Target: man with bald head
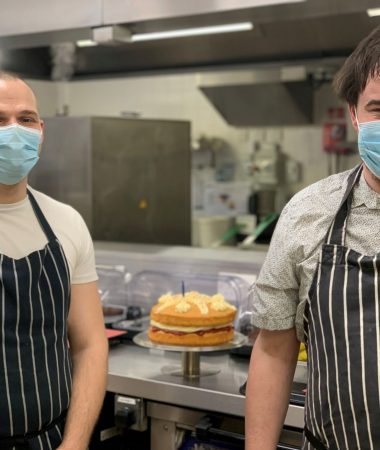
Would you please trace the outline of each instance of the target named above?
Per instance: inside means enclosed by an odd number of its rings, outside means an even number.
[[[0,450],[25,450],[86,450],[102,403],[105,390],[107,358],[107,344],[97,286],[92,241],[83,219],[73,208],[58,202],[28,186],[27,175],[39,160],[43,135],[43,124],[38,112],[36,98],[28,85],[14,74],[0,72],[0,345]]]

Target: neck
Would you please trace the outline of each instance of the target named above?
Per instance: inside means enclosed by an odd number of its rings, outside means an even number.
[[[377,193],[380,193],[380,179],[378,178],[364,165],[363,168],[363,172],[365,180],[369,187]]]
[[[9,204],[16,203],[23,200],[27,194],[27,190],[26,188],[27,184],[27,180],[25,179],[15,185],[10,185],[0,184],[0,204]]]

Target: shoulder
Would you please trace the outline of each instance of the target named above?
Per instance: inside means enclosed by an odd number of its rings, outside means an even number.
[[[28,187],[35,198],[41,210],[63,248],[70,270],[72,284],[78,284],[91,282],[97,279],[93,246],[91,236],[84,220],[80,214],[71,206],[58,201],[47,195]]]
[[[80,214],[73,207],[69,205],[56,200],[49,196],[28,186],[28,188],[36,200],[43,213],[49,218],[53,217],[54,220],[62,220],[67,223],[69,221],[77,222],[83,220]]]
[[[326,215],[329,216],[335,214],[343,196],[347,185],[348,178],[352,170],[347,171],[332,175],[319,181],[314,183],[303,189],[293,196],[283,210],[283,214],[291,220],[298,221],[301,217]]]
[[[337,212],[345,191],[347,184],[348,177],[351,171],[347,171],[341,173],[335,174],[319,181],[296,193],[284,208],[276,227],[275,233],[271,242],[282,251],[299,263],[309,257],[319,246],[323,240],[334,217]]]

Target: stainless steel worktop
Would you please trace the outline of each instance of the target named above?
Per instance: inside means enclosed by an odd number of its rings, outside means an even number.
[[[164,373],[163,368],[168,366],[181,365],[181,353],[142,348],[132,344],[122,344],[110,349],[109,361],[108,391],[156,401],[168,404],[208,411],[213,411],[243,417],[245,397],[239,394],[239,388],[246,380],[248,369],[248,359],[237,357],[231,357],[228,352],[220,352],[201,354],[201,366],[220,368],[220,372],[215,375],[203,376],[198,379],[186,379],[182,377]],[[303,428],[303,407],[290,405],[285,422],[286,425]]]
[[[155,402],[162,406],[169,405],[201,411],[222,413],[240,418],[244,417],[245,397],[239,394],[239,388],[246,380],[249,362],[246,358],[232,357],[225,351],[202,353],[200,358],[201,368],[217,368],[221,371],[215,375],[191,379],[168,374],[163,369],[170,365],[182,366],[182,353],[145,348],[129,343],[111,347],[109,361],[108,392],[142,398],[150,403]],[[185,278],[190,274],[207,274],[211,277],[219,277],[224,274],[242,277],[248,286],[258,274],[265,257],[265,252],[243,251],[231,248],[210,249],[96,242],[95,244],[97,264],[103,267],[121,265],[126,271],[134,276],[142,271],[153,270],[169,273],[181,273]],[[303,406],[290,405],[284,424],[303,429]],[[300,365],[297,369],[301,373],[296,381],[305,379],[305,368]],[[240,301],[245,302],[247,293],[243,294]]]

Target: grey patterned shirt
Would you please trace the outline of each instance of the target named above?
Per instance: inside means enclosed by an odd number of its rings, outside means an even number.
[[[264,263],[256,283],[251,290],[252,323],[258,328],[272,330],[284,330],[296,326],[298,339],[303,341],[303,314],[308,293],[317,264],[320,250],[329,227],[336,214],[346,189],[348,177],[351,171],[346,171],[329,177],[315,183],[296,194],[284,208],[277,225]],[[367,256],[380,252],[380,196],[368,186],[362,173],[360,180],[354,189],[351,211],[348,218],[345,245]]]

